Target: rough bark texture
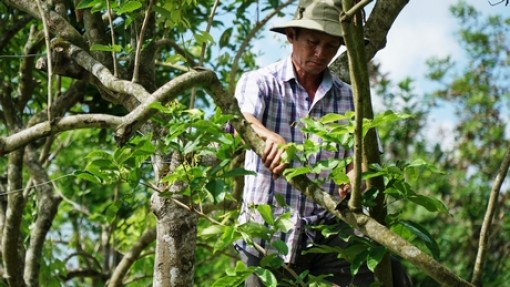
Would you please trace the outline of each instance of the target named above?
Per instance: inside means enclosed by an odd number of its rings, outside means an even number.
[[[54,192],[52,185],[44,184],[50,181],[49,177],[32,150],[28,147],[25,157],[25,166],[27,166],[32,178],[34,179],[34,183],[40,187],[36,189],[38,192],[39,198],[37,202],[37,218],[33,227],[31,234],[29,246],[26,252],[25,259],[24,280],[27,286],[39,287],[39,274],[41,261],[43,257],[42,251],[44,242],[52,224],[54,218],[57,213],[59,205],[62,199],[59,195]]]
[[[163,197],[158,194],[154,194],[152,198],[152,205],[153,211],[158,219],[157,224],[157,232],[160,236],[157,237],[156,244],[156,256],[154,268],[154,279],[153,286],[164,287],[184,287],[193,285],[194,253],[196,242],[196,232],[197,216],[194,212],[179,205],[171,199],[173,198]],[[176,195],[175,199],[182,199]]]
[[[11,286],[26,286],[23,277],[23,257],[25,252],[20,247],[20,222],[25,199],[22,192],[22,172],[24,146],[37,139],[69,129],[84,127],[101,127],[116,131],[118,142],[125,143],[135,131],[141,128],[152,128],[143,125],[155,112],[147,106],[156,101],[164,103],[174,98],[177,93],[193,86],[203,86],[225,113],[234,114],[233,124],[244,140],[260,155],[265,145],[246,122],[239,110],[236,101],[225,91],[213,72],[200,70],[192,71],[156,89],[153,85],[154,73],[153,66],[155,49],[152,44],[144,49],[141,62],[152,64],[142,66],[140,84],[124,80],[127,75],[114,76],[111,71],[113,64],[108,53],[100,52],[88,53],[88,45],[95,43],[104,44],[109,42],[108,36],[100,28],[102,24],[99,16],[85,13],[83,17],[87,30],[85,38],[68,22],[62,12],[62,2],[54,1],[56,11],[44,10],[44,17],[52,34],[57,37],[53,42],[54,58],[68,60],[55,63],[55,70],[81,78],[94,84],[105,98],[112,102],[122,104],[130,113],[123,117],[90,115],[58,119],[47,123],[43,114],[31,123],[32,130],[17,132],[16,112],[22,109],[30,91],[31,78],[25,78],[24,96],[18,109],[2,96],[3,115],[6,120],[9,130],[13,131],[9,137],[0,138],[0,153],[9,153],[8,195],[7,203],[1,207],[5,212],[5,223],[2,229],[2,258],[5,269],[3,273]],[[152,209],[158,220],[156,229],[157,233],[156,259],[154,270],[154,286],[191,286],[193,282],[193,266],[197,219],[187,199],[179,195],[182,186],[176,185],[170,187],[170,196],[155,194],[152,199]],[[337,203],[310,182],[305,176],[293,179],[291,183],[341,219],[418,267],[442,284],[450,286],[470,286],[467,282],[457,277],[427,255],[394,234],[374,219],[357,211],[336,210]],[[366,25],[365,36],[371,40],[366,47],[366,59],[371,59],[386,43],[386,36],[394,20],[408,1],[404,0],[378,0]],[[59,199],[48,189],[41,198],[40,217],[50,220],[54,215],[52,210],[58,206]],[[33,18],[41,19],[35,0],[3,0],[4,4],[26,12]],[[42,221],[38,225],[40,237],[31,242],[27,257],[34,258],[40,253],[41,239],[50,226]],[[367,162],[379,162],[375,134],[368,134],[365,144],[368,148],[365,156]],[[349,74],[347,70],[347,55],[343,54],[332,67],[344,80],[349,81]],[[155,172],[157,181],[172,170],[165,159],[160,161],[155,157]],[[122,275],[139,250],[135,250],[123,258],[124,262],[113,284],[120,284]],[[33,44],[27,45],[27,51],[41,43],[42,36],[33,34]],[[26,270],[26,279],[31,285],[37,273]],[[363,115],[368,118],[371,114],[371,104],[364,104]],[[140,245],[147,244],[151,236],[150,232]],[[46,214],[42,208],[47,204],[52,207]],[[375,212],[374,217],[381,218],[381,213]],[[154,35],[149,28],[147,37]],[[34,174],[41,167],[33,167]],[[43,71],[45,66],[43,61],[40,66]]]
[[[183,189],[183,185],[179,183],[175,183],[166,189],[170,195],[161,195],[157,193],[153,193],[151,206],[153,212],[157,218],[157,224],[156,255],[155,260],[153,286],[162,287],[184,287],[193,285],[194,256],[195,256],[197,216],[191,208],[186,208],[186,206],[191,206],[188,198],[179,194]],[[169,163],[162,165],[156,165],[159,169],[158,174],[162,176],[172,172],[182,161],[181,155],[173,154]]]
[[[115,269],[111,277],[109,282],[108,287],[119,287],[124,285],[122,280],[131,266],[140,255],[143,250],[156,239],[156,228],[151,228],[145,232],[133,246],[122,258],[122,259]]]
[[[20,230],[20,226],[22,217],[22,212],[25,201],[22,191],[22,175],[23,151],[21,150],[9,154],[8,180],[9,182],[7,209],[4,228],[2,236],[2,253],[3,264],[7,281],[10,286],[17,286],[21,287],[26,286],[23,280],[23,275],[24,263],[22,259],[24,252],[21,243],[22,238]]]

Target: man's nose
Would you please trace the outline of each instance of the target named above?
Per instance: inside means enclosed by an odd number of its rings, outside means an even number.
[[[319,58],[324,58],[326,55],[326,49],[324,45],[318,44],[315,48],[315,56]]]

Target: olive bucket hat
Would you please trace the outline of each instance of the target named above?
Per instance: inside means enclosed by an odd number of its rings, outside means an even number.
[[[285,34],[285,28],[292,27],[302,28],[320,31],[336,37],[343,37],[343,33],[339,19],[341,11],[341,0],[300,0],[296,12],[294,19],[284,24],[273,27],[269,30],[276,32]]]

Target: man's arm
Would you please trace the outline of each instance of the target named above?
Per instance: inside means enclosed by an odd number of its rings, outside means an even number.
[[[268,129],[253,115],[249,113],[243,113],[246,119],[251,125],[254,130],[265,142],[265,147],[263,157],[261,158],[264,164],[273,174],[276,179],[283,171],[287,165],[281,162],[281,156],[284,151],[280,146],[286,144],[286,142],[284,138],[278,134]]]

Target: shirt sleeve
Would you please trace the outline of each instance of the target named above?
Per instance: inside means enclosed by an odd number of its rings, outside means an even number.
[[[264,111],[265,107],[265,101],[264,99],[266,94],[265,89],[264,79],[259,73],[255,72],[249,72],[242,75],[236,87],[235,96],[238,102],[241,112],[251,114],[260,119]]]

